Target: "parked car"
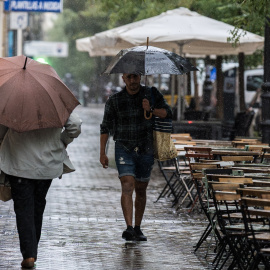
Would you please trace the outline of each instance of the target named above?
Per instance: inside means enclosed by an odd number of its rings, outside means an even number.
[[[264,73],[263,69],[254,69],[250,70],[246,70],[244,73],[244,85],[245,95],[245,99],[247,106],[252,105],[253,108],[257,108],[259,107],[260,97],[260,89],[264,79]]]

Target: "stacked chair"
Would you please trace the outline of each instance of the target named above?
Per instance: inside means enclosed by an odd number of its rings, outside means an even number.
[[[269,269],[270,257],[270,191],[270,184],[262,188],[257,186],[250,177],[229,176],[213,175],[206,176],[211,181],[207,181],[209,193],[209,198],[213,198],[213,202],[215,207],[215,219],[212,223],[216,222],[217,226],[216,228],[220,236],[218,244],[216,256],[213,262],[214,269]]]
[[[172,200],[172,204],[177,210],[184,209],[191,214],[195,209],[205,213],[207,224],[200,238],[194,247],[194,252],[206,246],[208,255],[209,249],[214,247],[213,269],[230,269],[251,270],[270,269],[270,168],[269,164],[270,156],[270,147],[256,140],[248,139],[234,140],[232,148],[230,145],[222,146],[222,142],[215,142],[195,140],[190,140],[189,136],[184,136],[184,140],[180,140],[176,135],[175,140],[180,142],[178,158],[159,164],[165,179],[166,184],[159,196],[158,200],[166,196]]]
[[[248,249],[250,254],[249,267],[246,269],[259,269],[259,265],[263,264],[265,268],[263,269],[270,269],[270,200],[269,191],[263,190],[239,190],[239,194],[246,195],[241,197],[241,201],[242,211],[245,227],[245,231],[246,241],[248,245]]]
[[[214,204],[216,212],[217,221],[221,237],[221,240],[218,244],[218,251],[216,256],[213,262],[214,266],[214,269],[221,269],[230,261],[228,265],[228,269],[233,269],[236,265],[238,269],[245,269],[245,266],[241,256],[238,255],[243,251],[242,247],[244,246],[244,226],[238,219],[242,220],[241,208],[240,207],[239,202],[241,198],[240,194],[236,194],[236,189],[240,187],[241,184],[237,183],[227,182],[210,182],[209,185],[209,189],[212,194]]]
[[[193,199],[187,191],[190,187],[186,186],[186,183],[183,182],[183,178],[188,180],[190,177],[190,171],[189,166],[186,160],[184,148],[186,146],[193,146],[197,144],[192,141],[190,134],[186,133],[181,134],[171,134],[174,143],[181,147],[177,147],[178,153],[178,157],[170,160],[164,161],[158,161],[158,165],[163,176],[165,180],[165,185],[159,195],[156,201],[157,202],[162,198],[166,197],[170,199],[172,203],[172,207],[183,204],[183,203],[188,197],[192,203]]]
[[[206,163],[200,162],[203,160],[211,160],[213,159],[212,150],[210,147],[184,147],[184,148],[186,152],[185,156],[188,162],[190,170],[190,173],[191,177],[189,178],[183,178],[182,180],[185,187],[186,193],[186,197],[185,195],[184,200],[188,195],[191,200],[192,204],[190,209],[189,212],[191,212],[194,208],[199,199],[199,195],[198,193],[202,194],[204,192],[203,189],[202,179],[203,175],[203,169],[214,169],[218,168],[218,164]]]
[[[199,249],[201,245],[213,231],[215,240],[216,238],[216,242],[221,242],[221,237],[219,231],[217,230],[216,223],[216,212],[214,206],[212,197],[210,193],[209,192],[207,178],[208,176],[209,178],[213,175],[231,175],[232,173],[232,169],[216,168],[218,169],[204,169],[203,171],[204,177],[203,177],[201,182],[196,182],[198,198],[201,208],[205,215],[207,219],[208,223],[201,237],[195,246],[195,252]]]
[[[162,162],[163,161],[158,161],[158,165],[166,183],[155,202],[157,202],[162,198],[166,197],[171,198],[172,203],[172,207],[176,205],[178,203],[180,195],[178,194],[180,193],[179,188],[180,190],[178,178],[180,173],[179,171],[178,158],[171,159],[173,160]]]

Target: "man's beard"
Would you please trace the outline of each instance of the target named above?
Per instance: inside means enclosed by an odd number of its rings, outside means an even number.
[[[130,88],[131,91],[137,91],[139,88],[139,84],[135,83],[137,84],[131,84],[129,88]]]

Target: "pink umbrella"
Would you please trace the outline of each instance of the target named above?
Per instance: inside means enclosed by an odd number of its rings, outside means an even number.
[[[22,132],[27,131],[45,128],[57,127],[59,128],[63,127],[69,116],[76,106],[80,104],[68,87],[63,83],[54,69],[49,65],[40,63],[25,56],[10,57],[0,58],[0,124],[4,125],[18,132]]]

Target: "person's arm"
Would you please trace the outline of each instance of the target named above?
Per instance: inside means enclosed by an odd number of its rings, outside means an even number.
[[[155,95],[155,103],[154,105],[155,109],[161,109],[161,108],[166,110],[166,116],[160,118],[165,118],[172,119],[172,110],[170,106],[168,104],[164,97],[157,89],[153,87],[152,90]],[[158,114],[158,111],[157,112]]]
[[[158,117],[161,118],[166,118],[171,119],[172,117],[172,112],[171,108],[166,101],[161,93],[154,87],[153,86],[151,90],[152,104],[153,102],[152,107],[151,109],[151,105],[148,99],[143,99],[143,106],[144,110],[148,112],[152,112],[153,115]],[[153,95],[154,97],[154,98],[152,97]]]
[[[80,135],[81,131],[81,126],[82,122],[78,115],[74,113],[72,113],[65,124],[63,132],[61,134],[61,139],[65,146],[66,146],[74,140],[74,138],[76,138]]]
[[[106,134],[101,134],[100,137],[100,163],[102,164],[103,168],[107,168],[108,166],[108,158],[106,154],[106,145],[108,141],[109,135],[109,134],[104,133]]]
[[[152,114],[160,118],[166,118],[167,114],[167,110],[163,108],[159,109],[154,108],[154,111],[153,109]]]
[[[166,118],[167,114],[167,110],[164,108],[159,108],[161,109],[155,108],[153,108],[152,113],[153,115],[158,117],[161,118]],[[151,107],[148,99],[143,99],[143,109],[147,111],[147,112],[151,112]]]
[[[113,108],[113,103],[112,98],[109,98],[106,102],[104,112],[103,120],[100,126],[100,163],[102,164],[103,168],[107,168],[109,163],[108,158],[106,154],[106,147],[108,140],[112,130],[113,130],[114,122],[115,112]]]

